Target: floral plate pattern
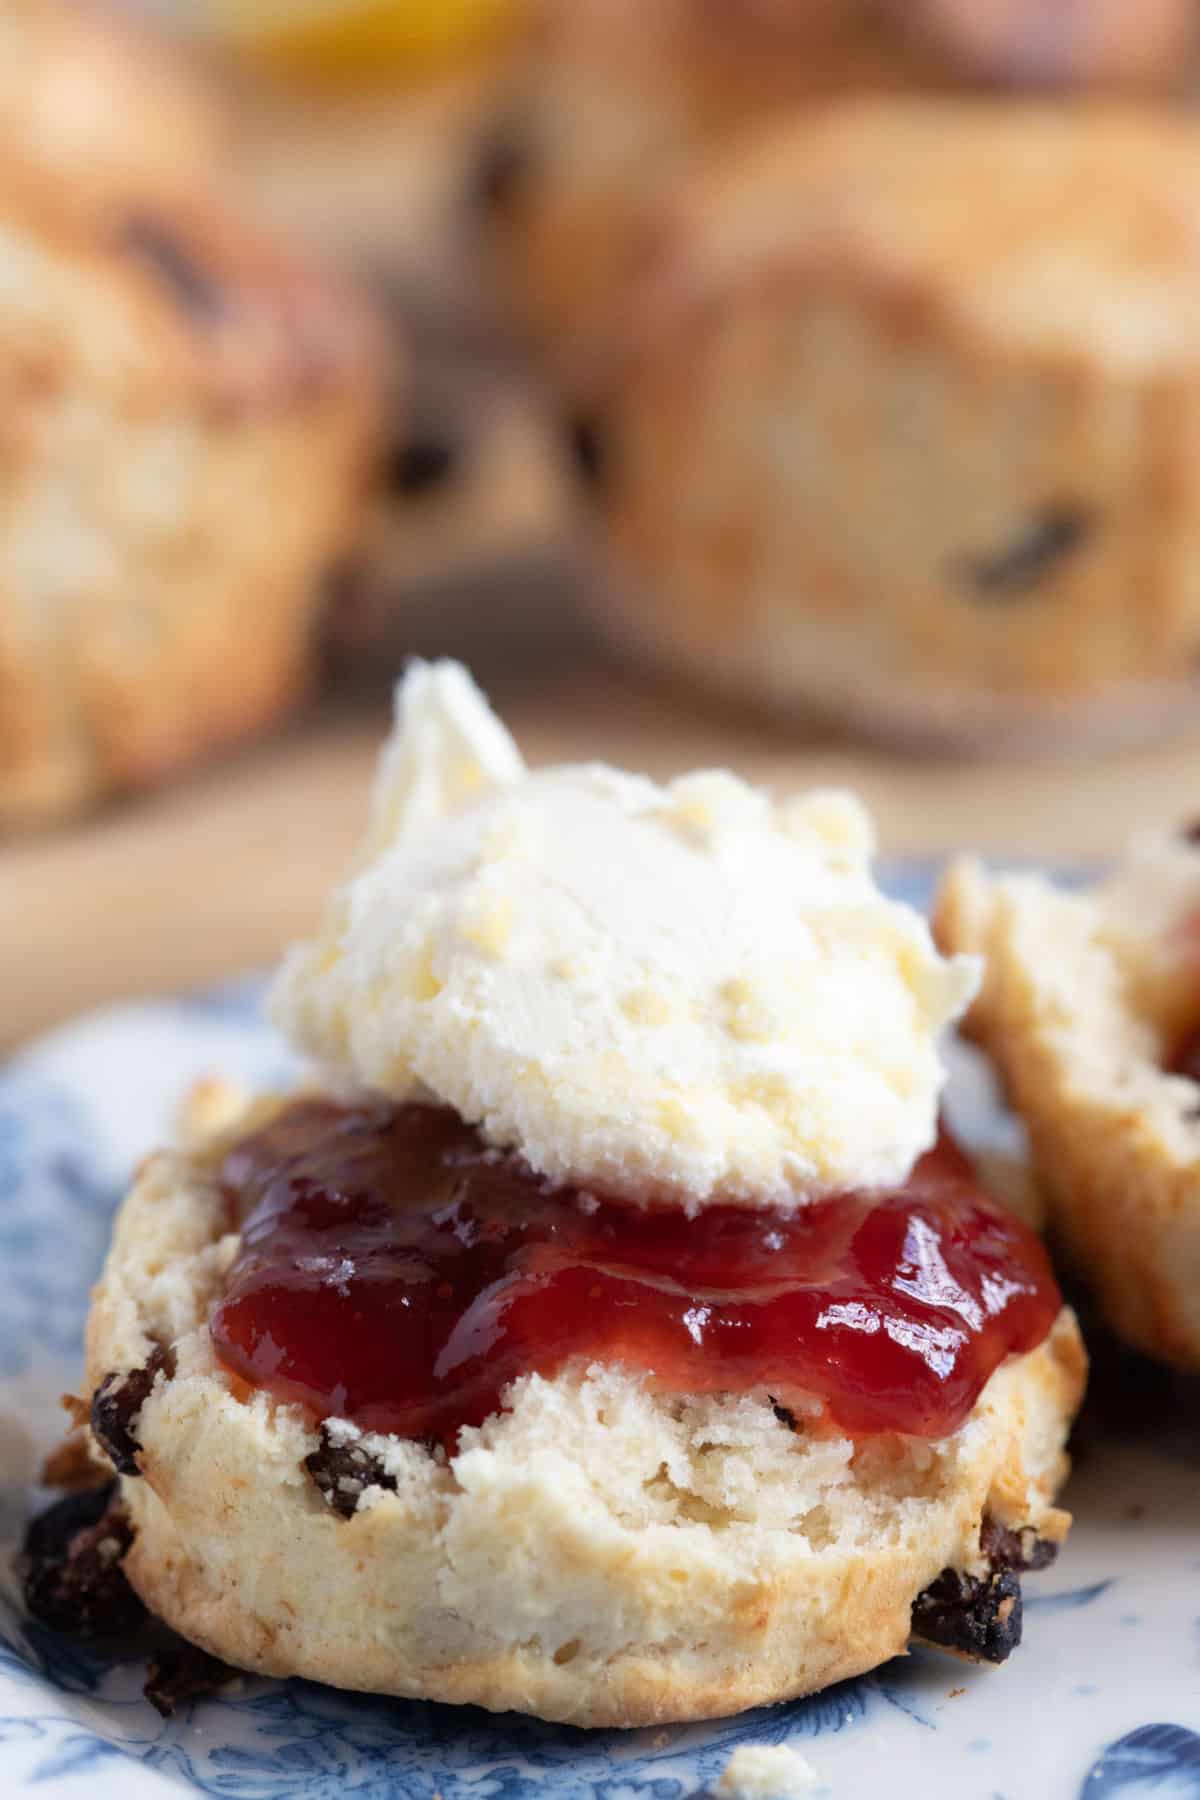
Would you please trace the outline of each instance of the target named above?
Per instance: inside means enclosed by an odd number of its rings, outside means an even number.
[[[1157,1429],[1100,1437],[1081,1458],[1066,1499],[1078,1522],[1060,1563],[1027,1583],[1025,1644],[1006,1668],[990,1672],[921,1652],[814,1698],[705,1725],[619,1733],[553,1727],[515,1716],[350,1695],[306,1683],[251,1679],[164,1722],[141,1696],[142,1669],[45,1630],[24,1616],[8,1566],[30,1504],[39,1461],[59,1433],[58,1395],[75,1381],[88,1288],[102,1259],[112,1213],[133,1163],[164,1134],[189,1083],[215,1071],[255,1084],[278,1083],[294,1066],[259,1014],[261,983],[251,978],[196,997],[113,1009],[56,1031],[0,1071],[0,1794],[54,1800],[125,1800],[198,1794],[229,1800],[472,1800],[683,1800],[706,1791],[739,1744],[795,1744],[818,1771],[818,1797],[887,1794],[890,1800],[1200,1800],[1200,1388],[1180,1383],[1180,1404]],[[1011,1145],[1014,1126],[1002,1116],[978,1062],[956,1053],[949,1103],[957,1128],[974,1141]],[[928,870],[893,870],[892,890],[918,900],[928,891]]]

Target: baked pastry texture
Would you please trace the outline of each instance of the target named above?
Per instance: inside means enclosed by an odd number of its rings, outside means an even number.
[[[721,770],[664,785],[597,764],[533,770],[460,665],[415,663],[398,688],[396,725],[378,767],[365,846],[311,939],[288,953],[270,999],[273,1017],[322,1070],[307,1092],[253,1102],[210,1082],[191,1106],[182,1147],[149,1160],[121,1209],[88,1321],[86,1398],[71,1405],[100,1464],[121,1478],[114,1542],[145,1604],[207,1651],[249,1669],[599,1726],[693,1719],[792,1697],[872,1667],[918,1638],[979,1660],[1001,1662],[1020,1640],[1020,1574],[1049,1562],[1070,1521],[1054,1504],[1085,1371],[1082,1344],[1039,1241],[990,1198],[938,1119],[940,1035],[976,989],[974,959],[941,957],[923,919],[872,881],[870,821],[852,796],[821,791],[781,803]],[[56,1618],[81,1584],[68,1564],[34,1581]]]
[[[766,134],[710,168],[665,210],[653,263],[593,367],[586,434],[593,500],[618,577],[603,613],[616,637],[705,683],[775,709],[825,713],[869,732],[973,745],[1155,732],[1194,709],[1200,594],[1192,577],[1200,471],[1192,446],[1200,421],[1196,326],[1200,316],[1200,124],[1111,102],[1073,110],[1050,104],[895,98],[843,105]]]
[[[494,272],[510,316],[545,354],[560,378],[569,380],[573,347],[617,306],[624,279],[637,261],[652,202],[700,158],[766,120],[839,93],[943,83],[952,76],[934,41],[910,33],[899,10],[887,17],[875,0],[816,0],[800,6],[753,0],[718,6],[707,0],[664,0],[652,7],[630,0],[581,0],[545,8],[541,31],[519,66],[481,145],[476,182]]]
[[[1067,1311],[1038,1350],[1000,1366],[964,1426],[942,1442],[882,1436],[854,1444],[789,1428],[765,1394],[692,1398],[650,1394],[634,1374],[597,1366],[515,1382],[505,1411],[464,1434],[456,1457],[333,1421],[319,1433],[304,1413],[241,1384],[215,1361],[206,1322],[238,1244],[216,1168],[231,1135],[271,1116],[270,1101],[237,1120],[226,1096],[209,1091],[205,1109],[226,1135],[150,1159],[120,1213],[88,1329],[87,1382],[103,1396],[91,1414],[118,1460],[134,1538],[124,1567],[146,1604],[199,1645],[245,1668],[385,1692],[519,1709],[583,1725],[628,1725],[715,1715],[819,1688],[901,1652],[913,1633],[913,1602],[946,1570],[994,1583],[995,1544],[1056,1543],[1069,1520],[1051,1504],[1064,1469],[1063,1440],[1083,1382],[1083,1348]],[[325,1462],[328,1501],[305,1465],[314,1456]],[[995,1626],[1002,1631],[1014,1601],[1006,1587]]]
[[[945,946],[982,953],[987,974],[965,1027],[991,1055],[1018,1113],[1028,1126],[1035,1166],[1046,1191],[1049,1227],[1093,1291],[1109,1326],[1139,1350],[1185,1369],[1200,1369],[1200,1137],[1195,1080],[1179,1071],[1178,1051],[1200,1021],[1200,973],[1195,948],[1200,908],[1200,852],[1183,843],[1159,845],[1137,855],[1108,882],[1086,891],[1066,891],[1035,875],[991,876],[975,861],[955,864],[943,884],[936,911],[936,932]]]
[[[10,167],[0,177],[0,254],[7,272],[0,307],[3,503],[0,509],[0,824],[52,819],[112,791],[150,782],[274,717],[305,683],[320,577],[352,527],[372,420],[373,334],[356,301],[335,281],[298,261],[205,194],[178,200],[166,211],[135,204],[80,214],[63,205],[38,178]]]
[[[1084,7],[1065,0],[825,0],[788,5],[777,0],[656,0],[577,0],[543,7],[541,29],[517,67],[481,149],[477,182],[495,272],[510,314],[544,352],[558,377],[570,381],[573,346],[621,303],[622,284],[640,260],[656,201],[696,165],[767,123],[824,102],[887,93],[999,88],[1006,91],[1183,87],[1200,39],[1193,0],[1110,0]]]

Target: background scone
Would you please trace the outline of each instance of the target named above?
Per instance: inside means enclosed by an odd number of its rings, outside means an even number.
[[[991,877],[975,862],[960,862],[948,873],[937,905],[936,930],[946,947],[983,953],[987,974],[966,1026],[993,1058],[1017,1110],[1028,1125],[1036,1167],[1045,1184],[1051,1229],[1094,1291],[1109,1325],[1138,1349],[1182,1368],[1200,1369],[1200,1137],[1194,1052],[1200,1005],[1200,852],[1187,843],[1160,843],[1136,852],[1111,879],[1087,891],[1065,891],[1034,874]]]
[[[592,372],[591,489],[619,580],[603,614],[619,638],[704,682],[776,709],[819,710],[868,731],[966,743],[1154,730],[1193,701],[1200,595],[1192,576],[1200,502],[1200,464],[1191,449],[1200,419],[1200,123],[1101,102],[1075,110],[1033,102],[896,98],[844,105],[764,135],[706,172],[664,214],[653,264]]]
[[[586,1725],[627,1725],[720,1714],[820,1687],[899,1653],[914,1632],[946,1637],[947,1613],[982,1596],[993,1644],[963,1638],[960,1648],[990,1654],[1013,1626],[1013,1567],[1063,1536],[1068,1519],[1051,1504],[1065,1466],[1061,1446],[1082,1385],[1082,1351],[1072,1316],[1065,1312],[1041,1347],[999,1368],[963,1427],[941,1442],[884,1435],[857,1443],[789,1427],[765,1393],[697,1398],[649,1393],[634,1375],[600,1366],[514,1383],[504,1412],[465,1434],[452,1461],[411,1440],[364,1434],[332,1420],[319,1432],[304,1412],[239,1384],[214,1358],[207,1320],[237,1246],[217,1169],[224,1143],[152,1159],[122,1210],[89,1325],[87,1382],[104,1397],[92,1414],[118,1463],[135,1536],[125,1569],[147,1605],[190,1638],[240,1666],[386,1692],[518,1709]],[[947,1570],[962,1571],[918,1610],[913,1602]]]
[[[339,284],[298,261],[206,195],[176,200],[168,211],[117,202],[82,214],[65,205],[34,171],[0,171],[0,391],[4,421],[0,449],[0,824],[54,818],[111,791],[149,782],[272,718],[305,682],[319,582],[352,525],[371,426],[372,331],[354,299]]]
[[[514,73],[510,91],[481,147],[476,183],[495,271],[511,316],[565,375],[572,347],[619,302],[621,286],[636,258],[649,204],[697,159],[765,120],[836,93],[946,81],[950,71],[928,42],[913,41],[898,10],[890,15],[874,0],[808,0],[802,5],[713,5],[710,0],[579,0],[544,6],[540,33]]]

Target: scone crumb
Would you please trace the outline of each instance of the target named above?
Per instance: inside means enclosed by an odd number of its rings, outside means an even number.
[[[232,1128],[248,1105],[248,1096],[241,1086],[217,1076],[207,1076],[196,1081],[185,1096],[176,1123],[177,1137],[184,1148],[198,1148]]]
[[[715,1793],[727,1800],[786,1800],[811,1795],[818,1785],[817,1773],[805,1757],[788,1745],[745,1746],[734,1752],[715,1787]]]

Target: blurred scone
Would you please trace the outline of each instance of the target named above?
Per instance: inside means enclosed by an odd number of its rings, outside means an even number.
[[[579,436],[619,577],[605,614],[616,635],[704,682],[777,709],[816,709],[869,731],[967,743],[1153,729],[1194,706],[1200,591],[1195,576],[1200,508],[1200,123],[1110,102],[1072,110],[1045,103],[895,98],[846,104],[763,136],[695,181],[662,218],[655,261],[588,376],[593,401]]]
[[[941,958],[922,917],[875,886],[868,816],[851,796],[821,791],[779,802],[726,771],[697,772],[665,784],[597,764],[531,769],[461,666],[413,664],[398,692],[397,725],[378,766],[366,843],[312,938],[291,948],[272,991],[271,1014],[323,1070],[315,1087],[246,1103],[211,1084],[189,1111],[187,1148],[149,1158],[120,1210],[87,1328],[87,1411],[96,1462],[120,1476],[117,1550],[136,1592],[163,1619],[212,1653],[267,1673],[604,1727],[703,1718],[795,1696],[875,1666],[915,1640],[1000,1663],[1021,1641],[1021,1573],[1047,1566],[1071,1521],[1053,1504],[1086,1371],[1082,1343],[1039,1240],[981,1189],[969,1161],[939,1126],[940,1034],[977,987],[972,960]]]
[[[937,905],[936,932],[947,949],[983,954],[986,980],[968,1017],[968,1029],[991,1055],[1017,1110],[1027,1123],[1052,1228],[1094,1292],[1109,1326],[1143,1352],[1185,1369],[1200,1370],[1200,1140],[1196,1086],[1200,1068],[1200,852],[1194,842],[1161,842],[1141,845],[1115,873],[1090,889],[1066,891],[1039,875],[991,876],[975,861],[958,862],[947,875]]]
[[[539,36],[514,78],[513,90],[482,146],[476,181],[492,260],[509,312],[530,337],[558,361],[578,333],[605,314],[637,249],[647,201],[686,169],[698,154],[728,142],[755,124],[825,95],[857,89],[872,91],[947,80],[949,69],[929,42],[909,32],[900,16],[883,17],[879,0],[807,0],[803,5],[775,0],[657,0],[577,0],[576,5],[547,4]]]
[[[219,163],[227,133],[224,111],[212,93],[194,79],[175,54],[93,0],[0,0],[0,158],[34,164],[60,183],[77,206],[120,189],[127,195],[166,195],[208,178]]]
[[[304,681],[318,580],[351,527],[370,429],[373,332],[353,299],[334,282],[295,260],[207,195],[150,206],[138,195],[76,210],[56,183],[9,163],[0,183],[0,824],[62,816],[111,790],[149,782],[273,717]]]
[[[765,1392],[697,1396],[657,1392],[635,1371],[600,1365],[514,1382],[502,1411],[466,1432],[450,1459],[415,1440],[317,1421],[238,1382],[214,1355],[208,1322],[236,1247],[219,1168],[228,1137],[192,1153],[153,1157],[124,1204],[89,1323],[87,1384],[99,1393],[100,1456],[117,1455],[134,1540],[124,1568],[151,1611],[209,1651],[253,1671],[599,1726],[629,1726],[720,1715],[817,1689],[903,1652],[912,1634],[936,1636],[974,1600],[982,1634],[955,1646],[989,1661],[1006,1654],[1005,1622],[1019,1635],[1020,1601],[1013,1570],[1050,1560],[1070,1521],[1051,1503],[1065,1471],[1064,1437],[1084,1384],[1084,1356],[1073,1316],[1065,1310],[1040,1347],[999,1367],[961,1429],[935,1442],[888,1433],[862,1442],[789,1424]]]

